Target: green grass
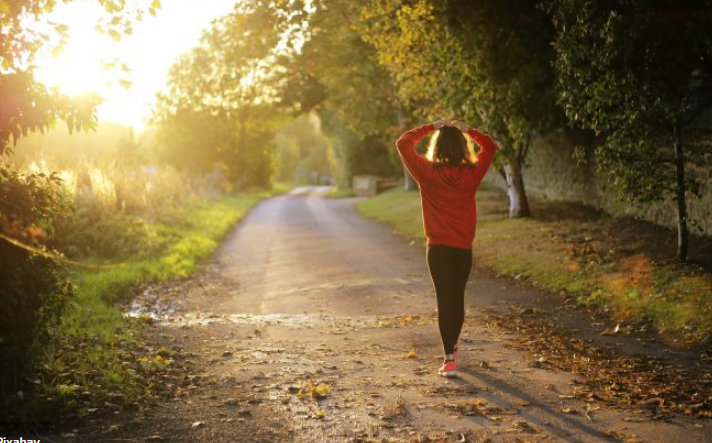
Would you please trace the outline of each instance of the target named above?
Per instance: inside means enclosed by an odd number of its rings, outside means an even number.
[[[258,202],[268,194],[253,193],[245,195],[226,197],[214,202],[197,202],[175,211],[171,216],[172,222],[171,226],[163,226],[163,234],[178,239],[161,254],[153,258],[109,265],[104,269],[94,270],[90,269],[78,270],[73,280],[77,285],[76,294],[63,320],[66,333],[72,336],[88,336],[93,337],[100,335],[106,340],[111,340],[117,330],[125,323],[122,312],[114,303],[121,301],[127,301],[131,296],[131,288],[137,284],[149,280],[163,281],[173,278],[185,277],[191,274],[199,262],[209,256],[217,247],[223,236]]]
[[[356,195],[355,194],[352,189],[348,188],[337,188],[335,187],[328,195],[327,193],[327,198],[337,199],[344,198],[354,197]]]
[[[711,340],[712,335],[712,276],[692,267],[654,260],[641,251],[632,250],[625,253],[608,251],[603,254],[585,249],[590,243],[572,240],[581,234],[582,226],[578,223],[565,220],[508,219],[505,196],[490,190],[478,193],[478,227],[473,249],[476,262],[494,270],[500,274],[526,280],[535,287],[572,297],[580,304],[590,306],[607,313],[615,320],[633,326],[649,325],[676,341],[693,344]],[[417,241],[424,241],[419,193],[394,189],[357,204],[356,208],[363,215],[391,225],[397,231]],[[588,233],[593,236],[609,231],[611,220],[603,218],[587,224]],[[628,244],[636,245],[636,238],[630,238]]]
[[[423,233],[422,216],[419,193],[415,192],[409,192],[399,188],[390,190],[381,194],[376,197],[357,203],[356,207],[359,212],[365,216],[391,225],[399,232],[411,238],[424,241],[425,237]]]
[[[46,395],[57,398],[64,407],[76,406],[76,395],[81,392],[93,392],[95,400],[110,392],[121,392],[130,400],[144,391],[129,363],[136,357],[131,351],[136,343],[136,332],[142,323],[141,319],[126,318],[119,304],[130,300],[137,285],[149,281],[164,281],[188,276],[195,271],[197,265],[215,251],[221,240],[248,212],[252,207],[264,198],[286,191],[288,187],[281,185],[268,192],[256,192],[224,197],[214,201],[199,201],[166,214],[164,223],[156,223],[151,227],[169,243],[160,254],[150,257],[107,265],[88,264],[90,268],[77,267],[72,276],[76,289],[75,294],[65,311],[55,338],[55,349],[48,354],[44,367],[53,380],[44,387]]]

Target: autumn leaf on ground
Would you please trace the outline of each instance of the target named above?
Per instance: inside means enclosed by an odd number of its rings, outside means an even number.
[[[153,373],[164,370],[172,363],[172,359],[166,359],[160,355],[156,355],[153,359],[147,356],[142,357],[138,360],[140,365],[149,373]]]
[[[483,415],[481,416],[500,415],[510,415],[514,412],[506,411],[499,407],[494,405],[490,405],[485,399],[477,398],[476,399],[468,401],[464,403],[445,405],[446,408],[451,409],[460,414],[466,416]]]
[[[600,335],[607,336],[614,335],[620,332],[620,324],[618,324],[613,328],[608,328],[602,332],[601,333]]]
[[[624,443],[643,443],[642,439],[636,435],[632,433],[625,433],[621,431],[613,429],[609,429],[605,431],[605,435],[609,436],[618,440]]]
[[[308,384],[300,388],[296,394],[298,398],[302,399],[306,397],[312,398],[316,400],[320,400],[326,397],[330,392],[330,388],[323,384],[317,384],[314,380],[310,380]],[[292,392],[297,389],[293,387],[288,387],[289,391]]]
[[[400,396],[399,395],[395,405],[391,406],[383,406],[383,413],[380,418],[385,420],[389,420],[398,417],[404,416],[406,412],[406,409],[404,405]]]

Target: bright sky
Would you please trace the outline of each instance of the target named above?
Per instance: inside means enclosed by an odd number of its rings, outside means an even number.
[[[66,4],[59,4],[49,19],[69,26],[69,39],[62,53],[56,58],[48,53],[43,55],[37,62],[39,68],[36,72],[38,78],[47,85],[60,87],[65,93],[76,94],[92,91],[102,96],[106,100],[98,109],[99,121],[115,121],[131,126],[137,131],[143,130],[158,91],[163,89],[168,70],[177,57],[197,44],[202,32],[212,20],[231,11],[237,0],[163,0],[162,7],[155,17],[145,14],[142,22],[134,24],[134,33],[117,42],[93,29],[102,10],[97,1],[80,0]],[[129,67],[130,72],[122,76],[109,74],[101,65],[116,58]],[[131,87],[127,89],[119,84],[119,77],[131,81]],[[150,0],[138,0],[148,5]]]

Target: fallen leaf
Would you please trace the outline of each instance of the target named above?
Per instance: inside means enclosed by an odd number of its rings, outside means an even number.
[[[607,429],[604,433],[609,436],[625,443],[643,443],[642,439],[636,435],[631,433],[624,433],[624,432],[612,429]]]
[[[613,328],[608,328],[601,333],[600,335],[605,336],[609,336],[614,335],[620,332],[620,324],[618,324]]]

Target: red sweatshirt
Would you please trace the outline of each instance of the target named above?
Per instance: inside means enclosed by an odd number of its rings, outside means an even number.
[[[435,129],[431,123],[407,131],[396,142],[400,156],[411,174],[420,186],[424,230],[429,244],[441,244],[463,249],[471,249],[475,235],[476,217],[476,208],[475,193],[490,165],[498,146],[489,136],[475,129],[469,129],[468,134],[480,147],[477,157],[477,162],[474,168],[454,166],[433,167],[432,163],[415,151],[415,144]]]

